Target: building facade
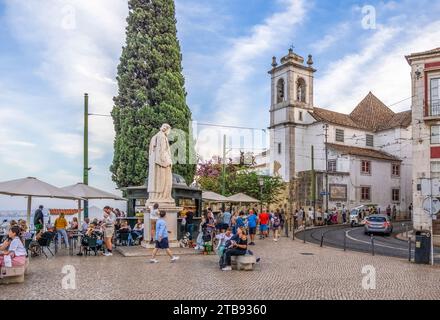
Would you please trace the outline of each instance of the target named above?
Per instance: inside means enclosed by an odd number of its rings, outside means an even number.
[[[414,166],[413,175],[413,186],[414,214],[413,221],[415,230],[429,231],[433,225],[434,234],[440,235],[440,222],[438,219],[433,221],[430,215],[429,209],[429,195],[440,198],[439,178],[440,180],[440,48],[409,55],[406,58],[411,68],[412,94],[412,108],[413,138],[412,149],[414,162],[418,166]]]
[[[309,55],[306,66],[302,57],[289,50],[288,54],[282,58],[279,65],[274,57],[272,62],[271,77],[270,137],[270,158],[269,163],[271,174],[281,176],[288,185],[288,190],[285,204],[291,209],[301,206],[311,206],[315,203],[316,207],[331,208],[344,206],[350,208],[364,204],[369,205],[375,204],[384,211],[388,205],[395,205],[400,214],[405,214],[412,200],[411,167],[412,162],[411,141],[412,132],[411,123],[411,110],[395,113],[382,102],[371,92],[356,106],[350,114],[344,114],[316,107],[313,101],[314,70],[312,56]],[[316,179],[315,193],[312,189],[312,175]]]

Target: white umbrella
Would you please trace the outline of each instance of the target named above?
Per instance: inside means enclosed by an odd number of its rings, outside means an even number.
[[[226,202],[230,201],[225,197],[221,195],[211,191],[203,191],[202,194],[202,198],[204,201],[213,202]]]
[[[79,183],[69,186],[63,187],[62,189],[74,195],[83,199],[89,200],[96,199],[109,199],[116,200],[125,201],[126,199],[105,191],[92,187],[83,183]],[[80,215],[81,209],[81,200],[78,200],[78,210],[79,220],[81,221]]]
[[[62,189],[32,177],[27,178],[14,180],[2,182],[0,182],[0,194],[3,194],[13,196],[24,196],[28,197],[27,210],[27,221],[30,226],[30,218],[32,201],[32,197],[36,197],[55,198],[75,200],[80,200],[81,198],[74,195]]]
[[[248,203],[259,203],[260,201],[243,193],[238,193],[227,198],[229,202]]]

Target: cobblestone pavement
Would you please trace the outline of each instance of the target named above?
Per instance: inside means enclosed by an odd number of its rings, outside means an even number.
[[[124,257],[119,254],[109,257],[99,256],[79,257],[60,254],[47,260],[39,257],[31,260],[29,271],[24,284],[4,285],[0,286],[0,299],[231,299],[434,299],[440,299],[440,267],[436,266],[415,265],[402,259],[370,255],[357,252],[346,252],[332,248],[322,248],[313,244],[304,244],[300,241],[283,238],[277,243],[269,239],[257,241],[257,245],[252,249],[256,255],[261,257],[261,264],[253,271],[238,271],[224,272],[218,269],[218,259],[216,255],[182,255],[180,261],[171,264],[165,256],[159,256],[160,264],[148,264],[146,257]],[[362,286],[362,268],[366,265],[373,265],[376,270],[376,290],[365,290]],[[76,289],[62,289],[62,267],[70,264],[76,268]]]

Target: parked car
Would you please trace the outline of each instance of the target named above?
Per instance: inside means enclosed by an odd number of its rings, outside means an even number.
[[[390,217],[389,217],[385,214],[375,214],[369,216],[365,218],[364,230],[365,234],[369,235],[373,233],[378,233],[386,235],[390,235],[391,234],[393,230],[393,226]]]

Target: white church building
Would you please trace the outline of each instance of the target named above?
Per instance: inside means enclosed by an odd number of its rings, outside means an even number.
[[[271,175],[280,175],[288,185],[288,192],[284,203],[286,207],[312,206],[311,178],[312,174],[312,145],[314,150],[313,163],[316,181],[316,206],[325,208],[327,201],[329,208],[346,206],[350,208],[364,204],[373,204],[385,210],[388,205],[396,205],[398,212],[405,213],[412,202],[412,146],[411,110],[395,113],[371,92],[364,97],[359,97],[359,103],[349,115],[314,106],[314,72],[312,56],[309,56],[306,66],[302,57],[289,50],[288,54],[282,58],[279,65],[274,57],[272,62],[271,77],[270,134],[270,145],[268,164]],[[328,189],[326,185],[326,170],[328,179]]]

